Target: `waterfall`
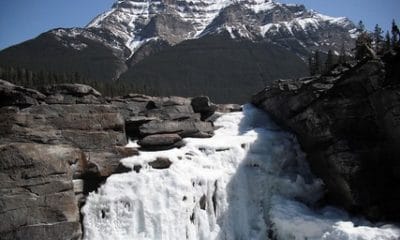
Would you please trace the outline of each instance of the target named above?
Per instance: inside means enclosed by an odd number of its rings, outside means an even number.
[[[140,152],[140,155],[120,160],[126,167],[134,169],[130,172],[110,176],[97,192],[91,192],[83,209],[84,240],[116,239],[147,239],[168,240],[191,239],[208,240],[212,239],[227,240],[296,239],[365,239],[400,239],[400,230],[393,225],[373,226],[365,220],[352,218],[343,211],[332,207],[316,209],[311,206],[321,198],[323,191],[323,182],[312,175],[295,137],[291,134],[282,130],[264,113],[250,105],[245,105],[243,112],[223,114],[215,123],[216,129],[214,137],[207,139],[185,139],[185,146],[179,149],[154,152]],[[171,166],[155,167],[154,161],[169,162]]]

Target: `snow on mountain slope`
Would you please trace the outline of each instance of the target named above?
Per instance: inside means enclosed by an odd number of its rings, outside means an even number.
[[[118,0],[112,7],[112,9],[98,16],[89,23],[86,28],[80,30],[80,35],[85,38],[94,39],[120,52],[127,58],[131,56],[144,44],[150,41],[161,40],[173,45],[188,39],[198,38],[211,34],[226,32],[233,38],[244,38],[259,41],[267,40],[272,41],[299,52],[299,45],[309,50],[320,49],[326,51],[328,47],[338,51],[342,45],[352,41],[351,33],[355,26],[346,18],[336,18],[325,16],[316,12],[307,10],[303,5],[283,4],[270,0]],[[63,34],[70,39],[72,32],[77,32],[77,29],[66,30],[62,33],[58,29],[56,33],[59,37]]]

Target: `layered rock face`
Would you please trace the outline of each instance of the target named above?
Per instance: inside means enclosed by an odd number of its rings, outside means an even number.
[[[324,180],[328,191],[328,200],[356,213],[361,213],[373,219],[400,220],[400,195],[397,184],[400,179],[399,149],[400,135],[399,115],[400,107],[399,56],[391,56],[385,63],[379,60],[365,61],[354,66],[339,66],[327,75],[302,79],[282,80],[258,93],[253,98],[252,102],[256,105],[270,113],[277,121],[291,130],[297,135],[310,163],[313,172]]]
[[[0,215],[2,222],[0,231],[3,239],[24,239],[31,235],[34,239],[79,239],[81,234],[79,207],[78,203],[89,186],[84,180],[89,178],[99,182],[100,176],[109,176],[119,163],[119,159],[123,157],[122,150],[126,142],[124,127],[124,121],[117,108],[105,103],[98,92],[92,88],[84,85],[63,85],[46,88],[42,93],[24,88],[0,81],[0,97],[9,101],[3,101],[0,110],[0,174],[1,178],[0,189],[1,193],[0,202],[2,211]]]
[[[103,98],[99,92],[89,86],[77,84],[64,84],[44,87],[41,92],[25,88],[0,80],[0,214],[1,224],[0,229],[1,239],[25,239],[29,236],[34,239],[80,239],[81,235],[80,214],[79,209],[82,205],[88,192],[95,190],[110,175],[124,170],[119,164],[120,159],[137,154],[136,148],[125,147],[129,138],[138,139],[142,149],[155,150],[166,149],[182,145],[182,137],[208,137],[213,135],[213,124],[208,121],[202,121],[202,116],[211,116],[217,107],[205,97],[190,99],[176,97],[158,98],[141,95],[132,95],[110,99]],[[234,106],[220,106],[220,108],[234,109]],[[196,103],[197,108],[192,108],[192,101]]]

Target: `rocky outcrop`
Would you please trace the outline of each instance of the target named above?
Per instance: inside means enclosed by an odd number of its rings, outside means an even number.
[[[163,150],[175,147],[182,146],[181,139],[185,137],[211,137],[213,134],[213,126],[212,122],[204,121],[206,116],[211,116],[217,110],[216,105],[212,104],[208,97],[198,97],[191,99],[179,97],[153,97],[136,94],[131,94],[126,96],[110,99],[109,100],[113,106],[117,106],[125,119],[127,136],[133,140],[138,139],[138,143],[143,150]],[[197,99],[204,99],[202,105],[192,105]]]
[[[252,102],[259,107],[270,113],[277,121],[291,130],[296,134],[307,156],[313,172],[324,180],[327,190],[327,199],[331,202],[339,205],[355,213],[361,213],[374,220],[400,220],[400,193],[398,189],[398,183],[400,179],[400,165],[398,160],[400,156],[400,126],[399,122],[400,102],[400,87],[398,70],[400,66],[399,56],[392,56],[391,60],[384,63],[379,60],[371,60],[362,62],[354,66],[339,66],[328,74],[321,76],[290,80],[281,80],[254,96]]]
[[[217,106],[211,103],[209,98],[206,96],[199,96],[201,97],[196,97],[191,100],[191,105],[194,111],[194,112],[199,113],[201,114],[201,118],[203,119],[207,119],[209,117],[214,113],[217,108]]]
[[[12,105],[20,107],[25,107],[33,105],[38,104],[38,100],[42,100],[46,97],[43,94],[35,90],[29,89],[24,88],[10,83],[0,79],[0,107],[4,106],[8,106]]]
[[[160,150],[182,146],[182,137],[208,137],[213,135],[213,126],[211,122],[200,121],[201,112],[197,113],[193,110],[190,99],[175,97],[152,97],[143,95],[131,94],[124,97],[103,98],[99,92],[89,86],[78,84],[66,84],[45,86],[41,92],[14,85],[0,79],[0,220],[0,239],[25,239],[29,237],[36,239],[81,239],[80,209],[84,203],[86,195],[97,188],[109,175],[128,171],[120,163],[120,159],[138,154],[137,149],[125,147],[129,138],[137,140],[143,150]],[[168,168],[172,163],[167,159],[157,159],[150,165],[156,169]],[[141,170],[133,168],[137,173]]]
[[[141,136],[145,136],[157,134],[162,134],[175,133],[182,137],[193,137],[202,138],[211,137],[213,134],[213,128],[212,123],[208,122],[204,122],[184,121],[183,122],[177,121],[152,121],[142,125],[139,129]]]
[[[89,86],[81,84],[59,84],[57,85],[51,85],[43,87],[42,92],[47,95],[45,102],[49,104],[98,104],[105,103],[104,99],[101,98],[101,94],[93,88]]]
[[[44,87],[43,93],[11,84],[0,80],[0,98],[3,99],[0,110],[0,174],[1,178],[0,187],[1,194],[0,199],[1,210],[0,215],[2,222],[0,232],[3,239],[24,239],[31,235],[36,239],[79,239],[81,234],[79,205],[83,203],[84,197],[88,192],[97,188],[98,184],[115,171],[119,164],[119,159],[136,153],[123,148],[127,143],[125,132],[125,121],[117,108],[105,102],[100,93],[88,86],[77,84],[67,84]],[[75,183],[82,183],[81,191],[77,192]]]
[[[73,165],[82,160],[83,153],[78,149],[67,145],[58,145],[54,146],[35,143],[13,143],[0,145],[0,211],[1,222],[0,227],[1,239],[25,239],[29,238],[38,239],[79,239],[81,234],[79,218],[79,209],[75,197],[72,180],[73,170]]]

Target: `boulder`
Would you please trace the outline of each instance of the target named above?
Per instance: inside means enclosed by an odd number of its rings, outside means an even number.
[[[200,114],[194,112],[192,107],[189,105],[168,105],[160,108],[156,108],[149,110],[146,112],[146,116],[160,119],[161,120],[175,120],[179,121],[191,119],[194,120],[200,120]]]
[[[38,104],[45,99],[45,95],[35,90],[26,88],[19,86],[13,84],[0,79],[0,107],[5,106],[15,106],[23,108]]]
[[[42,92],[47,95],[45,102],[49,104],[97,104],[106,103],[99,92],[93,88],[89,86],[81,84],[57,84],[55,85],[51,85],[43,87]]]
[[[42,88],[42,92],[47,95],[61,94],[66,95],[70,95],[80,97],[90,95],[97,96],[95,97],[99,97],[102,95],[99,92],[90,86],[82,84],[78,84],[74,83],[76,84],[61,84],[49,85],[45,86]]]
[[[147,96],[143,95],[130,94],[130,95],[123,97],[117,97],[113,98],[108,101],[109,103],[117,108],[119,113],[123,116],[125,120],[127,120],[132,117],[143,116],[144,116],[147,109],[146,107],[149,102],[152,101],[152,97]]]
[[[152,121],[142,125],[139,129],[141,136],[145,136],[157,134],[161,134],[174,133],[178,134],[181,138],[188,137],[196,137],[201,138],[212,137],[214,129],[212,123],[208,122],[196,121]]]
[[[156,161],[149,162],[149,164],[152,168],[157,169],[165,169],[169,168],[172,163],[168,158],[162,158],[160,157],[155,160]]]
[[[182,138],[177,134],[157,134],[153,135],[150,135],[145,137],[139,141],[138,140],[138,144],[144,149],[155,150],[164,150],[182,146],[184,144],[181,142]]]
[[[139,127],[145,123],[155,120],[157,120],[157,118],[153,117],[137,116],[133,116],[135,117],[130,117],[125,120],[125,129],[127,137],[131,139],[136,139],[140,136]]]
[[[331,73],[321,76],[301,79],[281,80],[257,94],[253,98],[252,102],[272,115],[276,121],[296,134],[310,164],[312,171],[325,182],[327,189],[327,198],[330,203],[336,204],[354,213],[361,213],[373,220],[400,220],[400,192],[395,190],[400,178],[399,164],[400,152],[400,126],[398,119],[400,114],[399,82],[387,84],[390,75],[385,74],[385,66],[380,60],[372,60],[359,63],[356,67],[334,69]]]
[[[192,98],[191,103],[191,105],[195,113],[200,113],[201,115],[201,119],[204,120],[211,116],[215,111],[217,108],[217,106],[211,103],[210,99],[206,96],[198,96],[200,97],[196,97]]]

